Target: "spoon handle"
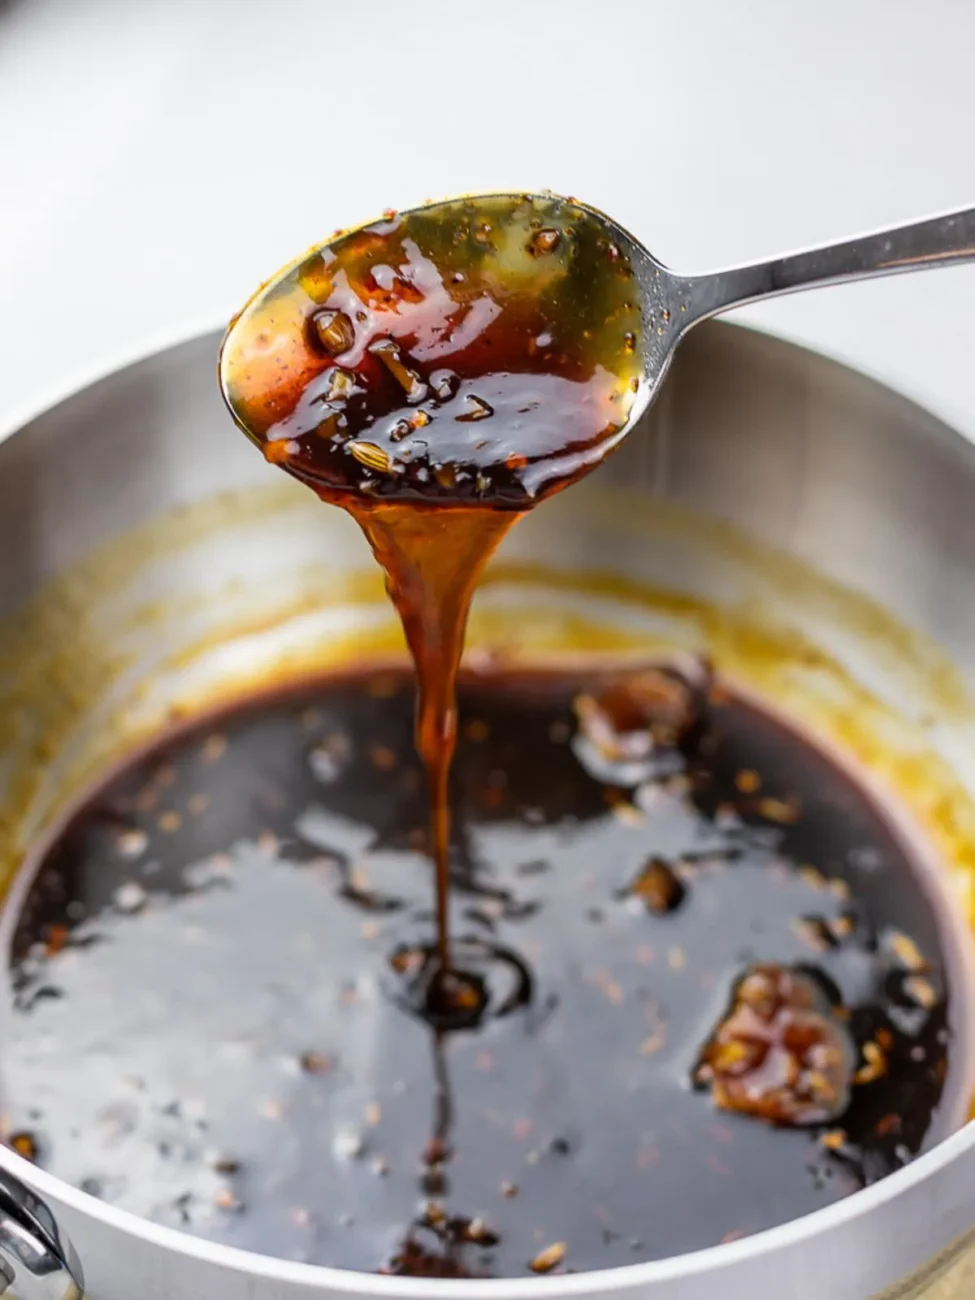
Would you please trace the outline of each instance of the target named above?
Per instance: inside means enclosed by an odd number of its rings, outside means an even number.
[[[778,258],[763,263],[685,278],[683,288],[687,325],[730,308],[767,297],[783,295],[801,289],[966,262],[975,260],[975,207],[942,214],[908,224]]]

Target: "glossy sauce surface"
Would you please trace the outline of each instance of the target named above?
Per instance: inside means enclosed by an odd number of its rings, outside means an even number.
[[[450,203],[387,217],[309,253],[256,294],[232,325],[221,353],[221,379],[232,414],[268,457],[343,505],[352,498],[481,505],[521,511],[602,459],[628,418],[640,387],[640,315],[633,273],[624,251],[612,244],[582,208],[562,199],[498,197]]]
[[[870,803],[826,759],[777,722],[717,690],[705,711],[702,680],[648,672],[624,678],[505,674],[463,680],[461,741],[452,783],[451,914],[459,963],[476,977],[485,997],[466,1029],[438,1033],[414,1000],[435,929],[422,772],[412,746],[413,686],[405,673],[335,678],[287,697],[261,700],[162,742],[90,799],[44,856],[13,941],[15,1007],[4,1046],[6,1140],[60,1175],[115,1204],[206,1237],[289,1258],[405,1274],[499,1276],[612,1266],[683,1252],[786,1221],[880,1178],[946,1134],[962,1116],[950,1062],[951,972],[944,972],[937,919],[919,879]],[[809,1027],[841,1047],[832,1093],[810,1078]],[[801,1004],[799,1019],[783,1016],[755,984],[756,970],[775,971],[775,996]],[[767,1052],[755,1054],[756,1025],[740,1021],[744,1003],[773,1028]],[[779,1128],[757,1117],[760,1102],[790,1122]],[[749,1057],[712,1048],[748,1043]],[[740,1105],[743,1080],[756,1106]]]

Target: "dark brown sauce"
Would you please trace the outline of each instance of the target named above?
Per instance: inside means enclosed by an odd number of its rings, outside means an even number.
[[[447,851],[450,834],[446,787],[456,741],[455,686],[472,594],[485,564],[519,514],[584,474],[602,459],[624,427],[641,383],[638,356],[640,317],[632,271],[626,257],[578,207],[559,199],[500,197],[447,204],[385,219],[335,239],[304,257],[252,300],[231,327],[221,355],[221,379],[233,416],[267,456],[357,519],[386,575],[388,591],[401,617],[419,681],[416,742],[428,774],[437,880],[437,940],[441,973],[450,972]],[[456,972],[461,999],[472,986]]]
[[[415,746],[425,765],[430,799],[433,855],[436,868],[437,947],[441,977],[447,979],[452,968],[448,915],[450,819],[448,797],[449,775],[457,740],[456,678],[463,650],[470,603],[478,578],[495,547],[517,516],[507,513],[462,508],[419,510],[414,506],[394,504],[368,508],[355,503],[346,504],[363,528],[386,577],[387,590],[399,613],[416,669],[418,687],[415,733]],[[462,986],[452,990],[434,980],[430,983],[431,1011],[437,1000],[438,987],[449,1002]]]
[[[926,888],[872,804],[815,749],[765,714],[719,692],[703,717],[700,684],[650,672],[620,680],[527,674],[461,678],[461,735],[451,783],[450,905],[457,964],[477,980],[484,997],[466,1029],[430,1026],[414,993],[435,958],[423,773],[412,746],[413,687],[408,674],[336,677],[192,726],[130,763],[72,817],[43,855],[13,936],[13,1008],[4,1044],[6,1139],[49,1170],[118,1206],[217,1241],[293,1259],[424,1276],[500,1276],[604,1267],[658,1258],[758,1231],[823,1206],[894,1170],[952,1130],[964,1105],[949,1057],[950,981]],[[784,1056],[807,1053],[811,1013],[850,1047],[842,1093],[777,1127],[738,1110],[700,1070],[749,970],[771,966],[802,1005],[801,1021],[776,1020],[775,1047],[750,1081],[772,1106],[781,1106]],[[736,1062],[711,1056],[729,1081]]]
[[[335,239],[301,259],[254,296],[232,325],[221,353],[221,381],[234,418],[271,460],[340,502],[365,499],[523,511],[600,461],[626,423],[640,387],[640,316],[633,272],[625,255],[604,239],[599,228],[564,201],[498,198],[398,214]]]

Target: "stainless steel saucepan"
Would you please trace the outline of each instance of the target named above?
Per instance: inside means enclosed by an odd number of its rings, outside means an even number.
[[[923,411],[867,379],[788,344],[726,325],[706,325],[683,345],[658,405],[612,460],[588,481],[541,508],[516,529],[478,598],[471,641],[525,656],[558,654],[567,627],[577,650],[612,635],[621,652],[649,645],[707,650],[729,677],[797,720],[859,773],[932,868],[928,887],[950,903],[957,1009],[970,1006],[971,924],[975,911],[975,713],[967,683],[975,670],[975,450]],[[214,379],[217,335],[190,340],[109,375],[39,416],[0,445],[0,868],[6,931],[36,847],[60,812],[125,749],[173,714],[350,652],[369,653],[399,645],[378,577],[352,524],[264,465],[229,426]],[[65,1300],[86,1285],[93,1300],[420,1300],[513,1300],[568,1296],[660,1300],[967,1300],[975,1290],[975,1181],[975,1127],[969,1123],[897,1174],[823,1211],[744,1240],[660,1262],[574,1276],[488,1282],[412,1281],[289,1263],[219,1246],[134,1218],[0,1149],[0,1289],[23,1300]]]

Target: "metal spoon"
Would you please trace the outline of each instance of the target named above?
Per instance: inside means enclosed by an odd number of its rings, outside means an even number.
[[[261,287],[233,322],[221,348],[220,379],[225,399],[240,427],[275,461],[314,486],[390,497],[416,495],[419,479],[443,464],[463,464],[473,446],[483,448],[478,469],[488,472],[513,451],[529,453],[511,491],[535,499],[590,470],[623,438],[653,401],[681,338],[698,322],[742,304],[815,286],[975,260],[975,209],[955,212],[756,264],[700,275],[684,275],[668,269],[614,220],[575,199],[549,194],[492,194],[433,202],[336,235],[296,260]],[[468,423],[486,408],[481,380],[524,372],[543,377],[548,365],[574,377],[595,377],[601,386],[598,397],[562,385],[563,405],[541,390],[523,420],[508,419],[511,446],[491,439],[505,420]],[[469,361],[472,338],[487,369],[463,380],[477,389],[435,396],[437,368]],[[404,390],[393,400],[368,369],[381,351]]]
[[[695,324],[741,305],[805,289],[967,262],[975,260],[975,209],[962,209],[754,264],[694,275],[683,275],[664,266],[640,242],[602,214],[587,208],[592,219],[600,221],[629,252],[642,295],[644,387],[642,391],[643,407],[630,413],[630,425],[653,400],[680,341]]]

